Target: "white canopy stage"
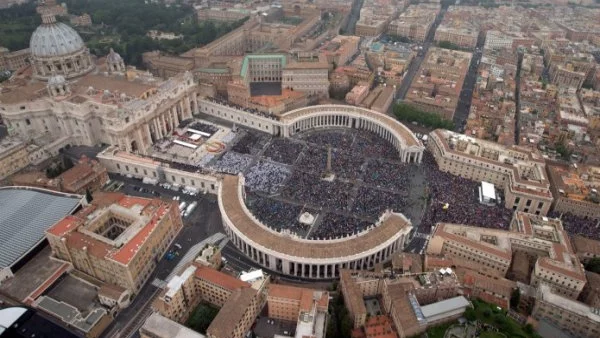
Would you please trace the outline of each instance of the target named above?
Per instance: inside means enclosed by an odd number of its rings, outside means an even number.
[[[497,199],[496,191],[494,185],[488,182],[482,181],[480,186],[479,189],[479,197],[480,203],[487,205],[493,205],[496,203]]]

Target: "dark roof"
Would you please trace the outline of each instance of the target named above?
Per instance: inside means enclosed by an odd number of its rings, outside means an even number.
[[[64,194],[33,189],[9,187],[0,189],[0,268],[11,266],[45,238],[45,231],[65,216],[72,212],[80,204],[81,196]]]
[[[24,310],[23,314],[7,328],[3,332],[0,328],[0,338],[29,338],[33,337],[40,338],[78,338],[79,336],[57,324],[42,316],[32,309],[18,308],[9,308],[7,309],[0,310],[0,318],[3,311],[14,311],[20,309]]]

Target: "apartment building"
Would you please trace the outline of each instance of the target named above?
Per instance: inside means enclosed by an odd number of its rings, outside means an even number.
[[[234,22],[249,17],[251,13],[249,9],[241,8],[225,8],[213,7],[211,8],[201,8],[197,10],[197,14],[198,20],[205,20],[223,22]]]
[[[595,308],[600,308],[600,274],[589,271],[585,271],[587,282],[582,292],[579,299],[586,304]]]
[[[512,48],[513,42],[513,38],[510,36],[500,31],[496,30],[487,30],[486,35],[484,49],[499,49]]]
[[[213,338],[240,338],[245,337],[256,317],[267,301],[266,293],[268,288],[269,278],[260,272],[260,277],[256,277],[252,280],[244,281],[242,276],[238,279],[207,266],[203,266],[199,263],[192,263],[179,274],[171,278],[152,306],[161,316],[177,322],[185,322],[192,311],[197,307],[200,302],[206,302],[221,308],[219,312],[207,330],[207,336]]]
[[[590,307],[588,305],[555,293],[552,290],[548,285],[542,284],[538,287],[535,305],[532,312],[532,316],[537,320],[545,320],[555,325],[559,328],[576,337],[589,338],[596,338],[600,333],[600,314],[597,308]]]
[[[360,37],[356,36],[345,36],[339,35],[329,41],[326,41],[324,45],[319,48],[319,52],[325,57],[331,68],[347,64],[354,55],[358,52]]]
[[[442,24],[437,29],[434,37],[434,41],[438,42],[449,42],[460,47],[467,48],[473,48],[477,45],[477,41],[479,32],[478,31],[466,28],[457,28],[447,27]]]
[[[236,289],[243,288],[251,288],[250,284],[214,269],[209,267],[192,264],[185,269],[181,274],[175,276],[168,281],[167,285],[153,304],[153,308],[165,317],[178,322],[185,322],[190,314],[201,301],[207,302],[218,307],[223,307]]]
[[[505,146],[445,130],[438,129],[430,133],[430,140],[427,145],[434,157],[440,170],[475,181],[484,181],[489,182],[504,190],[505,207],[511,209],[539,215],[547,215],[554,198],[550,190],[550,183],[546,175],[544,159],[539,152],[517,146]]]
[[[387,31],[388,34],[407,38],[412,41],[421,42],[425,41],[426,37],[430,30],[437,15],[439,14],[440,6],[436,4],[419,4],[415,5],[411,5],[394,20],[390,22]]]
[[[288,58],[288,62],[282,70],[281,75],[281,82],[282,89],[287,89],[302,92],[312,97],[325,98],[329,98],[329,65],[325,56],[321,54],[304,53],[299,53],[294,57]]]
[[[186,327],[185,326],[167,318],[156,312],[154,312],[146,319],[139,332],[141,338],[206,338],[206,336]]]
[[[452,120],[457,106],[464,79],[468,70],[472,54],[470,53],[450,50],[439,48],[430,48],[421,65],[417,74],[414,78],[405,99],[407,103],[425,111],[437,113],[445,119]]]
[[[261,293],[254,289],[250,288],[239,288],[234,290],[228,300],[220,310],[218,314],[211,323],[207,330],[207,337],[212,338],[245,338],[260,311],[264,305],[262,300]]]
[[[570,213],[585,218],[596,219],[600,219],[600,195],[598,191],[600,188],[600,167],[595,167],[582,165],[565,167],[566,166],[548,165],[547,167],[548,177],[551,183],[551,187],[554,198],[553,211],[560,213]]]
[[[537,257],[531,278],[531,284],[535,287],[541,284],[549,285],[553,291],[570,298],[577,299],[585,284],[586,280],[583,268],[573,251],[568,235],[564,229],[560,220],[519,212],[515,212],[509,231],[452,224],[439,223],[436,227],[427,248],[427,254],[450,256],[456,265],[478,270],[483,274],[492,277],[504,277],[510,267],[514,251],[524,251]]]
[[[30,164],[29,155],[26,144],[17,139],[11,138],[6,138],[0,141],[0,180],[1,180],[21,170]]]
[[[397,333],[400,338],[415,336],[425,331],[428,327],[456,319],[462,314],[469,303],[462,297],[457,297],[460,285],[452,271],[445,269],[431,273],[400,275],[391,276],[386,274],[363,271],[342,270],[340,274],[340,289],[343,295],[345,304],[353,321],[355,329],[363,327],[367,324],[365,298],[378,297],[385,313],[392,319]]]
[[[584,237],[580,235],[574,235],[572,239],[573,248],[580,261],[586,263],[593,258],[600,258],[600,241],[594,240]]]
[[[147,280],[173,239],[182,227],[182,222],[177,203],[154,199],[129,196],[119,193],[97,193],[93,201],[74,215],[66,216],[46,231],[46,237],[52,250],[52,257],[69,262],[79,271],[105,282],[117,285],[136,293]]]
[[[313,304],[317,306],[318,311],[327,312],[329,301],[329,294],[326,292],[305,288],[276,284],[272,284],[269,288],[267,299],[268,315],[271,318],[290,321],[297,321],[299,317],[302,313],[307,313],[311,311]]]
[[[62,191],[71,193],[84,194],[88,191],[93,192],[98,190],[108,182],[109,180],[107,169],[97,161],[83,156],[78,162],[77,164],[59,176],[61,183],[60,183]]]
[[[329,292],[289,286],[272,284],[269,288],[267,299],[268,317],[288,321],[297,322],[296,329],[296,337],[308,337],[321,338],[325,337],[326,325],[328,313],[329,297]]]

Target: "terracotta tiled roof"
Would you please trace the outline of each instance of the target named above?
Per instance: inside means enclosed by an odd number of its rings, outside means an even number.
[[[321,292],[321,296],[318,301],[318,306],[321,308],[326,309],[328,305],[328,298],[329,296],[327,292],[304,288],[283,285],[277,284],[271,284],[269,287],[268,298],[276,298],[292,300],[298,301],[300,304],[300,311],[309,311],[312,305],[315,292]]]
[[[574,248],[577,253],[588,253],[594,255],[600,255],[600,241],[593,240],[579,235],[572,236],[572,239]]]
[[[211,323],[207,330],[208,336],[213,337],[224,338],[231,337],[234,330],[243,317],[247,310],[252,304],[256,295],[256,290],[249,288],[240,288],[235,290]]]
[[[238,288],[249,288],[251,285],[229,275],[213,269],[208,267],[196,265],[195,277],[209,282],[213,284],[218,285],[228,290],[232,291]]]

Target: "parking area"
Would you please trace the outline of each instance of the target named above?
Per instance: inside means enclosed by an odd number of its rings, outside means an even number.
[[[62,277],[48,292],[48,296],[60,302],[63,302],[77,308],[80,312],[85,313],[97,306],[96,301],[98,293],[96,287],[67,274]]]
[[[295,322],[285,321],[270,318],[266,317],[259,317],[256,322],[253,332],[255,333],[256,337],[267,338],[272,338],[276,335],[290,336],[294,337],[296,324]]]

